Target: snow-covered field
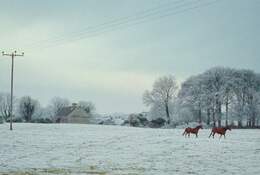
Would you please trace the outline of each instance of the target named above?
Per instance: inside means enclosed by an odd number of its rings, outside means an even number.
[[[102,126],[70,124],[15,124],[12,133],[8,129],[8,124],[2,124],[0,127],[0,174],[24,175],[41,174],[80,174],[103,175],[164,175],[187,174],[223,174],[227,175],[234,174],[259,174],[260,170],[260,130],[237,130],[227,131],[227,139],[209,139],[208,136],[210,131],[205,129],[199,133],[199,138],[186,138],[181,135],[184,130],[178,129],[146,129],[115,126]]]

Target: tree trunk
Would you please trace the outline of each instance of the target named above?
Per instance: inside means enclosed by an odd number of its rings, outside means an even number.
[[[252,127],[255,128],[256,119],[256,115],[254,111],[252,119]]]
[[[241,112],[243,113],[239,115],[238,123],[238,127],[241,128],[243,127],[243,123],[242,125],[243,121],[244,108],[245,104],[245,97],[243,96],[245,96],[243,92],[242,97],[242,104],[241,109],[242,107]]]
[[[254,106],[253,102],[254,104],[253,99],[254,98],[253,95],[251,95],[250,98],[251,113],[251,118],[250,116],[251,123],[251,127],[254,128],[255,126],[256,115],[256,111],[255,107],[252,106]]]
[[[217,110],[218,118],[218,127],[221,127],[221,117],[222,119],[221,115],[222,111],[221,113],[221,104],[218,100]]]
[[[251,127],[251,123],[249,117],[247,120],[247,124],[246,125],[247,127]]]
[[[170,124],[170,117],[169,110],[168,103],[165,103],[166,114],[167,120],[167,124]]]
[[[211,124],[210,123],[210,109],[208,107],[207,112],[207,125]]]
[[[199,117],[198,115],[199,121],[200,124],[202,121],[202,114],[201,109],[199,109],[198,113]]]
[[[216,96],[216,103],[215,101],[216,105],[216,111],[217,117],[218,127],[221,127],[221,102],[220,102],[218,94]]]
[[[228,126],[228,101],[227,99],[226,106],[226,118],[225,125]]]
[[[238,127],[241,128],[242,128],[242,121],[240,120],[238,120]]]
[[[212,116],[213,118],[212,117],[213,121],[213,126],[216,127],[215,112],[215,109],[213,108]]]

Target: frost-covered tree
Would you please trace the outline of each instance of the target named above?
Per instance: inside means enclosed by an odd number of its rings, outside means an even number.
[[[88,114],[92,114],[95,110],[95,106],[92,102],[88,101],[79,101],[78,105],[83,108],[84,108],[84,109]]]
[[[259,124],[260,120],[260,92],[256,93],[258,94],[255,94],[254,102],[253,105],[254,103],[254,108],[253,112],[254,112],[253,114],[255,118],[255,120],[253,124],[252,125],[253,127],[258,126],[259,126],[260,122]]]
[[[170,117],[171,119],[170,112],[170,104],[173,103],[174,100],[176,96],[178,88],[177,81],[176,83],[175,77],[170,75],[171,76],[167,76],[161,77],[155,81],[153,85],[153,89],[150,91],[146,90],[144,93],[143,97],[143,101],[147,106],[151,106],[153,108],[163,108],[165,112],[167,120],[167,124],[170,124]]]
[[[246,112],[248,116],[247,121],[247,126],[251,127],[255,127],[256,125],[259,114],[259,106],[260,100],[259,93],[255,92],[254,92],[249,96],[248,100],[248,104],[246,108]]]
[[[2,124],[4,119],[2,115],[2,113],[0,113],[0,124]],[[1,94],[0,95],[0,106],[3,102],[3,98]]]
[[[242,122],[245,118],[246,117],[248,121],[248,125],[251,125],[251,121],[254,125],[256,118],[252,112],[254,104],[257,100],[255,94],[257,94],[260,90],[259,88],[260,84],[259,75],[255,74],[253,71],[249,70],[238,70],[234,75],[234,83],[235,103],[234,108],[235,106],[235,113],[237,114],[237,118],[239,127],[243,126],[242,125]]]
[[[206,80],[203,80],[204,88],[203,89],[203,104],[204,110],[203,110],[206,114],[206,122],[209,126],[210,125],[212,120],[213,126],[216,126],[215,111],[215,92],[214,94],[212,87],[211,89],[211,85],[206,83],[207,82],[204,82]]]
[[[194,118],[192,113],[189,107],[187,106],[183,106],[179,108],[178,109],[178,114],[177,123],[183,122],[187,124],[189,124],[189,122],[194,121]]]
[[[20,116],[27,122],[30,122],[32,120],[32,116],[34,115],[37,110],[37,109],[40,105],[38,101],[34,99],[33,99],[29,96],[26,96],[22,97],[19,101],[19,112]]]
[[[8,93],[0,93],[0,116],[1,116],[5,119],[3,120],[7,120],[10,117],[11,113],[11,95]],[[16,100],[12,101],[14,102],[15,105]]]
[[[158,118],[166,118],[166,113],[164,105],[162,105],[162,104],[158,102],[158,103],[151,105],[149,110],[148,115],[150,120],[156,120]],[[172,119],[173,115],[172,117],[172,108],[173,110],[172,105],[174,104],[169,104],[169,108],[170,109],[169,112]]]
[[[230,105],[234,99],[234,91],[235,85],[233,81],[233,75],[234,71],[230,69],[227,69],[226,73],[223,78],[225,83],[223,84],[222,89],[222,97],[223,103],[225,107],[225,125],[228,126],[229,124],[228,122],[229,118],[229,113]]]
[[[238,126],[242,128],[242,121],[247,119],[248,126],[253,127],[255,126],[257,121],[259,108],[258,107],[259,102],[258,95],[260,91],[260,76],[252,71],[248,70],[243,70],[233,69],[221,67],[216,67],[210,69],[199,75],[188,78],[185,82],[183,82],[178,96],[181,103],[181,107],[187,108],[192,112],[193,116],[197,121],[202,121],[199,119],[203,119],[205,113],[207,117],[206,121],[209,125],[212,118],[213,126],[216,126],[216,120],[219,126],[221,126],[222,116],[222,109],[225,109],[225,124],[229,125],[230,116],[234,119],[238,121]]]
[[[222,108],[224,93],[225,85],[226,81],[225,78],[227,74],[228,70],[227,69],[229,68],[218,67],[214,67],[204,73],[205,77],[206,77],[205,82],[205,83],[209,89],[210,87],[212,94],[210,94],[216,98],[214,99],[215,105],[215,112],[218,123],[218,126],[221,126],[222,114]]]
[[[188,107],[196,120],[200,123],[202,122],[202,114],[204,95],[203,97],[204,89],[201,76],[192,76],[184,82],[183,82],[181,86],[181,90],[179,92],[178,96],[181,102],[182,106],[186,108]]]
[[[53,99],[52,97],[49,107],[51,111],[51,117],[53,120],[55,116],[65,107],[66,107],[70,105],[70,101],[68,99],[59,97],[54,97]]]

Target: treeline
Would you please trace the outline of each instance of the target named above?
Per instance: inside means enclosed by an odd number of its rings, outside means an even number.
[[[51,123],[55,122],[55,118],[58,113],[64,108],[70,106],[71,104],[69,100],[65,98],[57,97],[52,98],[49,103],[46,107],[41,106],[40,102],[36,99],[33,98],[29,96],[23,96],[25,97],[18,98],[14,97],[14,101],[13,120],[15,122],[23,122],[46,123]],[[6,121],[7,122],[11,121],[10,120],[11,114],[11,97],[9,93],[0,93],[0,122]],[[92,102],[88,101],[79,101],[77,106],[84,108],[84,109],[87,113],[91,114],[95,111],[95,106]]]
[[[160,77],[154,84],[152,91],[146,91],[144,94],[144,103],[151,107],[149,112],[151,117],[162,117],[168,119],[168,123],[175,124],[194,122],[203,122],[209,125],[215,126],[228,125],[235,125],[238,127],[255,127],[259,126],[260,114],[260,75],[250,70],[226,68],[227,67],[216,67],[195,76],[191,76],[178,87],[176,80],[173,76]]]

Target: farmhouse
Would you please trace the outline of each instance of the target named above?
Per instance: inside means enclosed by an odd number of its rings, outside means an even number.
[[[72,106],[65,107],[60,110],[57,114],[55,118],[57,124],[58,123],[77,123],[84,124],[91,123],[91,118],[92,118],[91,114],[87,113],[85,109],[83,107],[79,106],[75,103],[73,103]]]

